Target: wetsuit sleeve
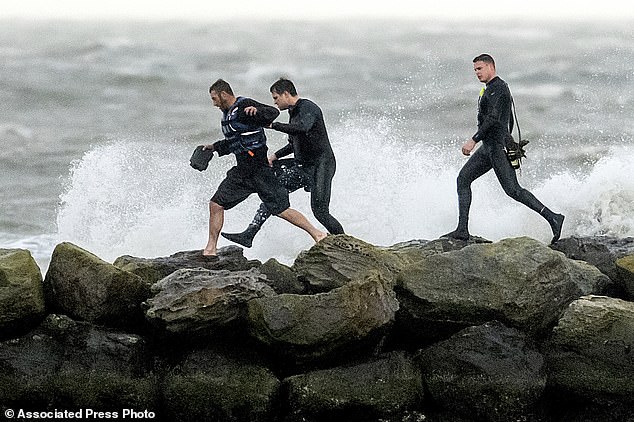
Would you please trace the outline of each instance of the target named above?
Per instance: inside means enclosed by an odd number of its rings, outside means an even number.
[[[222,156],[230,154],[230,151],[228,147],[229,145],[229,141],[225,139],[221,140],[213,143],[214,151],[217,152],[219,156]]]
[[[506,90],[499,88],[495,88],[496,91],[486,92],[487,98],[487,107],[486,114],[482,116],[482,121],[472,139],[478,142],[485,138],[487,134],[490,130],[500,129],[504,129],[508,130],[508,122],[503,122],[503,116],[506,115],[506,110],[510,109],[510,94]]]
[[[296,134],[307,133],[315,124],[319,117],[318,110],[309,109],[308,107],[299,108],[297,115],[292,119],[293,121],[289,123],[284,123],[276,122],[272,124],[271,128],[278,131],[292,135]]]
[[[278,159],[289,155],[293,153],[294,151],[293,147],[291,143],[289,143],[277,151],[276,150],[275,155]]]
[[[263,104],[251,99],[245,99],[240,105],[238,112],[238,117],[239,121],[249,124],[253,124],[264,127],[269,126],[280,114],[279,110],[275,107]],[[251,117],[244,112],[244,109],[251,106],[256,107],[257,113]]]

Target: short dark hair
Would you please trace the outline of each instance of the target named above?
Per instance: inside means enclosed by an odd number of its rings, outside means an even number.
[[[492,56],[488,54],[480,54],[473,59],[473,63],[480,61],[492,64],[495,69],[495,62]]]
[[[209,89],[209,94],[210,92],[214,91],[219,94],[222,92],[225,92],[232,96],[234,95],[231,87],[228,82],[227,82],[222,79],[219,79],[211,85]]]
[[[297,96],[297,91],[292,81],[285,78],[281,78],[275,82],[270,88],[271,93],[282,94],[287,91],[291,96]]]

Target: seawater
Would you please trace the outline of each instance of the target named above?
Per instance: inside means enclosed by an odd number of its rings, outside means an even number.
[[[509,83],[516,102],[523,137],[530,140],[519,182],[555,211],[567,215],[563,235],[597,235],[634,236],[634,145],[634,32],[628,23],[492,22],[475,32],[470,22],[383,21],[359,22],[126,22],[4,21],[0,28],[0,170],[0,248],[29,248],[44,269],[57,242],[73,242],[110,261],[123,254],[147,257],[164,256],[181,250],[202,248],[207,238],[208,200],[234,161],[233,157],[214,158],[207,172],[196,172],[187,163],[194,146],[220,139],[220,112],[212,106],[206,89],[220,76],[230,82],[236,92],[270,104],[269,85],[282,75],[294,80],[301,94],[322,106],[337,161],[337,173],[333,183],[331,210],[350,235],[384,246],[411,239],[432,239],[455,228],[457,217],[456,175],[466,159],[460,153],[460,145],[474,133],[477,98],[481,85],[473,74],[471,58],[486,51],[496,58],[499,75]],[[492,172],[475,182],[470,225],[472,233],[494,240],[525,234],[547,242],[551,231],[539,216],[505,196]],[[288,264],[312,243],[306,233],[272,217],[245,256],[263,260],[273,257]],[[240,231],[248,224],[259,202],[255,196],[226,213],[225,231]],[[291,204],[316,222],[310,211],[308,194],[300,191],[291,195]],[[285,135],[267,130],[271,150],[285,145]]]

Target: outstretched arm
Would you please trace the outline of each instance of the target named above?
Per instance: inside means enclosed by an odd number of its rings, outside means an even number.
[[[276,122],[272,123],[271,128],[278,131],[289,134],[299,134],[308,132],[312,128],[319,117],[319,109],[311,109],[304,105],[298,112],[298,114],[292,119],[293,121],[289,123],[284,123]]]
[[[219,156],[222,156],[230,154],[230,150],[228,148],[229,142],[225,139],[224,139],[213,143],[213,144],[204,145],[202,150],[210,150],[218,153]]]
[[[239,121],[264,127],[268,127],[280,114],[279,110],[275,107],[263,104],[251,99],[249,99],[244,101],[244,107],[241,107],[238,111],[238,117]]]

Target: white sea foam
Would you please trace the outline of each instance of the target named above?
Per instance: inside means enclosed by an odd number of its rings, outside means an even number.
[[[168,255],[180,250],[201,249],[206,242],[208,213],[207,202],[233,161],[233,157],[214,158],[208,171],[199,173],[188,166],[187,161],[193,145],[173,144],[156,148],[153,143],[123,140],[94,148],[72,166],[66,191],[62,196],[57,219],[59,240],[71,241],[110,261],[123,254],[148,257]],[[457,216],[456,176],[465,159],[459,154],[459,140],[448,140],[443,147],[422,142],[413,144],[400,139],[393,126],[396,122],[385,119],[371,122],[351,118],[332,128],[331,135],[338,162],[337,172],[333,184],[331,212],[343,225],[347,233],[375,244],[385,245],[416,238],[433,239],[455,228]],[[634,153],[630,147],[614,147],[583,177],[566,171],[541,178],[539,183],[520,175],[520,183],[531,191],[547,206],[567,216],[563,236],[604,234],[622,236],[634,236],[634,181],[629,177]],[[547,223],[538,215],[505,195],[493,173],[489,173],[474,183],[470,225],[472,233],[494,240],[525,235],[547,242],[552,237]],[[276,218],[271,218],[257,237],[253,248],[245,251],[247,257],[263,260],[273,257],[289,265],[301,250],[309,248],[312,242],[307,234]],[[258,198],[254,196],[225,214],[225,231],[241,231],[249,223],[258,204]],[[308,193],[299,191],[291,195],[291,204],[315,222],[310,210]],[[229,245],[222,238],[218,246]]]

